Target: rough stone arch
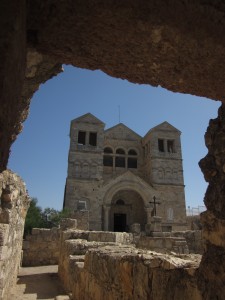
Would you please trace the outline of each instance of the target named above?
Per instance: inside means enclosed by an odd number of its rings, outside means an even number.
[[[4,13],[1,19],[2,43],[0,59],[1,66],[0,75],[0,101],[2,109],[0,124],[0,171],[4,170],[7,166],[11,145],[23,128],[21,124],[26,118],[28,113],[30,100],[33,94],[38,88],[39,84],[44,82],[61,71],[61,62],[89,69],[100,69],[112,76],[118,77],[139,83],[146,83],[156,86],[160,85],[172,91],[185,93],[189,93],[214,99],[225,100],[224,86],[225,68],[223,62],[225,50],[225,38],[224,5],[223,1],[149,1],[145,0],[140,2],[134,0],[121,2],[119,6],[116,1],[41,1],[16,1],[9,4],[7,0],[3,0],[0,7]],[[201,167],[209,186],[205,197],[205,201],[208,211],[202,216],[202,220],[205,225],[204,235],[207,240],[207,248],[200,269],[199,283],[204,299],[213,299],[225,294],[225,288],[220,285],[225,277],[225,261],[220,259],[225,253],[224,243],[221,239],[224,228],[225,213],[224,192],[221,188],[224,184],[224,154],[221,148],[225,122],[225,109],[224,104],[220,109],[218,119],[211,121],[206,136],[206,143],[210,153],[201,162]],[[211,231],[206,230],[210,227]]]

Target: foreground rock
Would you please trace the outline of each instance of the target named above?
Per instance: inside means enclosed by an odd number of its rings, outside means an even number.
[[[61,247],[61,251],[59,263],[59,276],[67,292],[72,294],[73,300],[82,299],[92,300],[97,299],[137,299],[178,300],[182,299],[189,300],[197,300],[202,299],[197,286],[196,275],[201,256],[199,255],[174,255],[162,254],[151,251],[137,249],[134,245],[128,243],[124,244],[115,241],[107,241],[105,232],[104,241],[101,241],[101,236],[96,233],[90,238],[89,234],[81,231],[67,231],[62,234]],[[128,240],[126,235],[124,238],[120,237],[120,241]],[[117,233],[109,233],[115,237]],[[123,235],[123,233],[118,234]]]
[[[24,225],[27,209],[28,209],[30,200],[27,193],[25,184],[19,176],[8,170],[5,170],[0,176],[0,240],[0,299],[8,300],[8,294],[12,287],[16,284],[16,280],[21,259],[22,242],[23,238]]]

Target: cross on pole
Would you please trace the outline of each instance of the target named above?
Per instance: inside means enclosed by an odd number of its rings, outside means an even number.
[[[160,202],[156,202],[156,198],[157,197],[153,196],[153,201],[148,202],[151,204],[153,204],[153,207],[152,216],[156,216],[156,204],[160,205]]]

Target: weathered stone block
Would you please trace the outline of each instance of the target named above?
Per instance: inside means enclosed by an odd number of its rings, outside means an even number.
[[[2,246],[6,244],[9,238],[9,224],[0,224],[0,246]]]
[[[63,230],[72,229],[76,229],[77,227],[77,220],[75,219],[67,218],[63,218],[65,219],[61,219],[60,224],[60,229]]]
[[[139,223],[135,223],[130,226],[130,230],[132,233],[139,234],[141,231],[141,227]]]

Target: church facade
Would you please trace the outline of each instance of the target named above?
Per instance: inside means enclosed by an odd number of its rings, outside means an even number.
[[[90,113],[88,113],[71,121],[70,134],[70,146],[68,158],[68,171],[65,188],[64,207],[76,212],[83,211],[89,212],[89,230],[118,231],[129,231],[130,226],[135,223],[139,223],[143,231],[146,224],[151,222],[152,215],[156,214],[162,218],[162,225],[163,231],[180,230],[186,230],[186,215],[182,157],[180,136],[181,132],[166,121],[148,131],[146,135],[142,137],[121,123],[106,130],[103,122]],[[152,204],[155,200],[156,205]]]

